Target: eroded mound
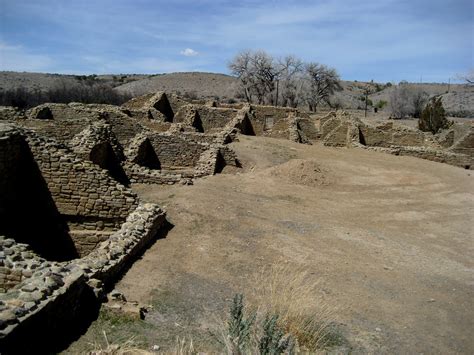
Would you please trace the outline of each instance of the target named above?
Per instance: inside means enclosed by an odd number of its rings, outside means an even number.
[[[314,160],[300,159],[293,159],[287,162],[269,169],[265,171],[269,176],[278,178],[289,183],[306,186],[318,186],[330,184],[331,179],[329,170]]]

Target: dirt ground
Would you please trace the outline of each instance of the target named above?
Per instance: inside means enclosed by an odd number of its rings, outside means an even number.
[[[317,145],[309,146],[268,138],[243,136],[233,146],[243,166],[240,172],[226,173],[201,179],[192,186],[161,186],[137,185],[133,187],[144,200],[156,202],[166,208],[169,220],[174,226],[165,238],[157,241],[131,268],[116,287],[129,299],[154,306],[143,323],[129,332],[136,331],[147,346],[155,344],[165,350],[175,342],[176,336],[191,336],[197,350],[215,351],[216,342],[209,332],[215,316],[226,310],[234,292],[245,292],[254,273],[264,265],[285,262],[306,266],[320,283],[320,293],[337,308],[337,325],[350,344],[344,351],[355,353],[474,353],[474,303],[474,178],[471,171],[429,161],[355,149],[329,148]],[[105,322],[95,326],[68,351],[80,349],[80,344],[93,339],[93,330],[103,326],[111,337],[121,326]]]

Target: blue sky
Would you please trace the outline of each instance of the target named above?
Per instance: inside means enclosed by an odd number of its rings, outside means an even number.
[[[318,0],[286,1],[274,0],[261,1],[249,0],[166,0],[0,0],[0,70],[86,74],[121,73],[157,73],[183,71],[205,71],[227,73],[227,62],[241,49],[264,49],[276,57],[293,54],[307,61],[317,61],[336,68],[344,80],[398,81],[402,80],[431,82],[453,80],[457,74],[466,72],[474,66],[474,6],[472,0]]]

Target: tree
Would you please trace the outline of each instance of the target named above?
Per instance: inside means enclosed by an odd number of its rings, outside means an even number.
[[[442,129],[449,128],[453,123],[446,119],[446,114],[442,104],[441,97],[433,97],[422,112],[421,116],[419,120],[419,129],[426,132],[431,132],[435,134]]]
[[[390,95],[390,105],[392,118],[401,119],[408,117],[412,117],[419,118],[424,107],[428,100],[428,94],[419,87],[411,85],[402,82],[396,87],[394,87]]]
[[[244,95],[247,102],[252,102],[253,97],[256,97],[258,103],[263,104],[267,96],[274,90],[275,80],[277,74],[273,58],[267,52],[259,50],[261,51],[243,51],[237,54],[228,65],[229,68],[232,74],[238,77],[244,92]]]
[[[423,110],[425,106],[428,101],[428,94],[419,87],[413,87],[410,91],[411,101],[413,105],[413,117],[416,118],[420,118]]]
[[[460,74],[456,77],[460,80],[465,81],[466,84],[471,86],[474,85],[474,68],[472,68],[467,71],[467,72],[463,74]]]
[[[249,51],[243,51],[238,53],[228,65],[229,68],[232,74],[238,77],[239,80],[243,89],[245,98],[247,102],[252,102],[251,88],[253,85],[253,72],[251,59],[252,53]]]
[[[328,67],[322,64],[311,62],[306,65],[305,70],[308,83],[306,97],[307,102],[311,111],[316,111],[316,108],[322,103],[330,104],[330,97],[335,93],[333,92],[342,90],[340,83],[340,78],[336,70]]]
[[[302,87],[302,74],[304,71],[304,64],[301,59],[291,55],[289,55],[277,61],[276,68],[277,75],[276,78],[276,86],[275,105],[278,105],[279,101],[279,97],[281,94],[282,102],[282,106],[296,107],[299,101]]]
[[[271,93],[274,89],[276,75],[277,75],[275,67],[273,58],[269,54],[264,51],[257,51],[250,57],[252,66],[251,65],[252,72],[254,79],[253,84],[253,88],[256,94],[259,104],[263,104],[266,96]]]

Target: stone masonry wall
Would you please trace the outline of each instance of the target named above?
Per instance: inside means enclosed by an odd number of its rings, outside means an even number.
[[[209,140],[204,135],[183,133],[179,134],[158,133],[149,135],[148,137],[157,155],[163,169],[186,167],[194,167],[197,163],[202,153],[208,149],[208,145],[202,141]]]
[[[137,204],[137,197],[133,192],[111,178],[107,172],[90,162],[81,160],[66,147],[54,141],[39,136],[32,132],[9,125],[2,125],[0,127],[0,168],[2,172],[0,180],[0,216],[10,216],[5,220],[20,219],[21,214],[31,222],[33,229],[36,222],[36,243],[47,252],[60,242],[65,245],[57,251],[74,248],[79,255],[84,255],[106,238],[107,234],[117,229]],[[7,228],[2,232],[25,238],[29,235],[34,236],[28,229],[22,228],[28,224],[12,223],[10,224],[3,223],[1,228]],[[31,197],[31,201],[22,207],[22,201]],[[56,234],[56,239],[48,237]]]
[[[136,205],[136,195],[130,190],[119,184],[109,176],[105,170],[99,168],[90,162],[80,160],[64,146],[47,139],[40,137],[29,131],[25,138],[29,146],[61,214],[72,217],[83,217],[91,219],[123,220]],[[99,228],[101,223],[97,223]]]
[[[30,353],[55,352],[53,346],[63,342],[67,343],[71,341],[71,329],[80,329],[86,325],[88,320],[92,319],[98,310],[99,304],[109,288],[123,272],[157,236],[158,232],[165,227],[165,213],[155,204],[141,204],[130,214],[120,230],[113,234],[108,240],[101,243],[99,247],[86,257],[68,262],[49,262],[36,256],[23,245],[15,244],[13,240],[0,237],[0,244],[8,253],[7,257],[0,260],[6,267],[0,267],[0,282],[3,275],[12,280],[5,292],[0,292],[0,349],[6,353]],[[24,270],[24,277],[17,274]]]

